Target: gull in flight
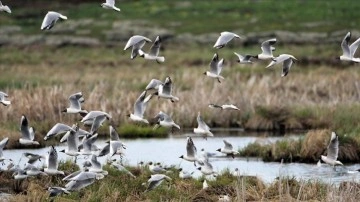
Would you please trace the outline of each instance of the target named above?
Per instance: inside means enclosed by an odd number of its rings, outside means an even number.
[[[217,151],[223,153],[227,155],[231,155],[233,159],[234,157],[235,159],[235,155],[238,154],[239,154],[239,152],[235,150],[233,150],[233,148],[232,144],[225,140],[223,140],[224,144],[225,144],[223,148],[220,148],[215,151]]]
[[[209,161],[205,161],[204,164],[197,168],[199,170],[205,175],[209,175],[213,174],[216,175],[217,173],[213,170],[213,166],[211,165]]]
[[[41,158],[44,158],[45,160],[46,157],[42,155],[35,154],[27,152],[23,153],[24,156],[29,159],[27,163],[30,164],[34,164],[37,160],[41,161]]]
[[[21,134],[21,138],[19,140],[20,144],[27,145],[39,145],[39,142],[35,141],[34,142],[35,133],[33,128],[28,126],[28,121],[24,114],[21,118],[21,124],[20,128]]]
[[[54,125],[48,132],[44,138],[44,140],[48,140],[50,138],[59,134],[65,133],[69,131],[76,132],[73,128],[74,127],[71,127],[65,124],[59,123],[58,123]]]
[[[153,176],[152,174],[148,181],[148,186],[146,190],[144,191],[146,192],[150,191],[154,189],[160,185],[163,181],[164,180],[169,181],[173,180],[171,178],[163,174],[154,174]]]
[[[354,42],[350,45],[349,46],[350,37],[351,39],[351,34],[349,31],[345,36],[343,40],[342,41],[341,45],[343,53],[338,59],[345,61],[347,61],[360,62],[360,58],[354,58],[354,55],[360,43],[360,38],[359,38]]]
[[[251,64],[253,63],[250,59],[255,56],[249,55],[244,55],[244,56],[235,52],[234,53],[238,58],[237,62],[241,64]]]
[[[72,130],[68,131],[67,138],[67,148],[63,150],[59,151],[71,156],[74,156],[76,161],[76,156],[80,155],[79,154],[78,149],[78,144],[79,140],[78,133],[79,128],[76,123],[72,126]]]
[[[102,169],[102,165],[97,159],[96,155],[92,155],[91,158],[90,163],[91,161],[91,167],[89,168],[89,172],[99,173],[105,175],[109,174],[108,173],[108,172]]]
[[[276,50],[275,49],[273,46],[276,42],[276,38],[275,38],[264,41],[261,45],[261,47],[262,53],[252,57],[262,60],[266,60],[273,59],[274,57],[272,51]]]
[[[218,108],[222,110],[240,110],[239,108],[232,104],[216,105],[218,104],[209,104],[208,106],[211,108]]]
[[[93,148],[95,141],[97,140],[98,134],[94,134],[94,135],[87,134],[82,140],[82,143],[83,149],[79,151],[80,154],[85,155],[92,155],[94,153],[92,148]]]
[[[160,85],[164,85],[165,84],[161,81],[156,79],[152,79],[146,87],[145,89],[146,91],[151,90],[158,90]]]
[[[229,42],[234,38],[240,38],[238,39],[242,38],[238,35],[231,32],[230,32],[224,31],[226,32],[221,32],[221,33],[213,47],[219,49],[220,49],[226,46],[228,42]]]
[[[116,11],[120,11],[120,9],[116,7],[115,6],[115,0],[106,0],[106,3],[102,3],[101,6],[106,9],[112,9]]]
[[[139,52],[145,44],[147,42],[153,42],[150,39],[143,36],[137,35],[133,35],[128,41],[124,49],[125,50],[126,50],[131,47],[132,47],[131,59],[135,59],[139,53]]]
[[[194,128],[194,132],[195,134],[199,134],[204,135],[205,140],[208,137],[212,137],[214,136],[210,130],[209,126],[204,122],[200,114],[200,112],[198,112],[197,120],[198,126],[197,128]]]
[[[62,111],[63,112],[72,114],[77,113],[82,114],[80,115],[84,116],[89,113],[85,110],[82,110],[81,107],[81,103],[83,103],[85,101],[81,92],[77,92],[79,93],[72,94],[68,99],[70,103],[70,106]]]
[[[158,87],[158,91],[153,94],[156,95],[160,98],[169,99],[171,100],[171,102],[179,101],[179,98],[172,95],[172,81],[170,77],[166,77],[166,78],[164,83],[159,85]]]
[[[0,103],[4,105],[5,106],[7,106],[11,104],[11,101],[6,100],[5,98],[6,98],[9,96],[5,93],[0,91]]]
[[[186,154],[187,155],[181,155],[179,158],[183,159],[190,162],[194,162],[195,167],[196,166],[197,156],[196,158],[197,150],[195,146],[191,137],[187,137]]]
[[[106,115],[108,119],[111,119],[111,117],[108,113],[101,111],[91,111],[82,118],[81,122],[85,124],[84,125],[88,126],[92,126],[93,123],[96,117],[104,115]]]
[[[150,49],[149,53],[147,53],[143,52],[140,48],[139,52],[139,56],[145,58],[143,59],[152,60],[156,60],[158,63],[163,62],[165,61],[165,57],[161,56],[159,56],[160,49],[161,45],[161,39],[158,35]]]
[[[6,145],[8,142],[9,138],[5,138],[1,141],[0,142],[0,162],[2,162],[4,164],[3,162],[6,160],[12,161],[11,159],[7,159],[3,157],[3,150]]]
[[[60,187],[48,187],[49,197],[55,197],[59,195],[66,194],[70,194],[70,192],[64,188]]]
[[[67,20],[67,17],[57,12],[51,11],[49,11],[44,18],[44,19],[41,26],[41,30],[50,30],[60,18],[64,20]]]
[[[55,175],[59,174],[64,175],[64,172],[58,170],[58,155],[56,150],[54,146],[51,146],[50,151],[48,155],[46,161],[47,159],[47,168],[44,168],[44,172],[50,175]]]
[[[340,165],[344,165],[339,161],[337,160],[338,156],[339,146],[339,142],[338,137],[335,132],[332,132],[330,142],[327,148],[327,156],[325,156],[321,155],[321,160],[322,160],[326,163],[333,166]]]
[[[172,128],[174,127],[180,129],[180,126],[175,123],[170,116],[165,113],[161,111],[155,116],[155,119],[157,119],[157,123],[154,128],[155,129],[160,126],[162,126],[168,128]]]
[[[203,73],[204,75],[217,79],[219,83],[221,83],[220,79],[225,79],[219,74],[221,73],[224,61],[224,59],[219,60],[218,54],[216,53],[215,53],[210,64],[210,71],[207,71]]]
[[[282,74],[281,76],[284,77],[288,74],[291,67],[293,63],[297,60],[294,56],[287,54],[282,54],[272,60],[271,63],[265,68],[268,68],[274,65],[278,64],[283,63]]]
[[[125,173],[134,178],[136,178],[136,176],[134,175],[127,169],[122,165],[121,164],[114,161],[111,163],[111,165],[120,171]]]
[[[183,170],[181,167],[179,170],[179,177],[182,179],[191,179],[192,178],[192,174],[195,172],[190,172],[192,173]]]
[[[128,114],[128,118],[129,116],[131,120],[138,122],[143,122],[147,124],[149,124],[148,120],[144,119],[143,116],[146,109],[148,103],[152,97],[152,94],[151,94],[146,97],[146,91],[143,91],[139,97],[137,99],[134,105],[134,114]]]
[[[9,7],[7,5],[3,5],[1,1],[0,2],[0,11],[5,11],[3,12],[11,13],[11,11]]]

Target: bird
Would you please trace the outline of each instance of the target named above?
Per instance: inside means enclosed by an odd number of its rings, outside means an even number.
[[[97,116],[106,115],[109,119],[113,118],[108,113],[101,111],[91,111],[82,118],[81,122],[85,124],[84,125],[88,126],[92,126],[92,125],[94,121]]]
[[[293,56],[288,54],[282,54],[272,60],[271,63],[265,68],[268,68],[274,65],[278,64],[283,63],[282,74],[281,76],[283,77],[287,76],[292,65],[297,59]]]
[[[34,142],[35,133],[33,128],[28,126],[28,121],[25,115],[22,115],[21,120],[20,130],[21,132],[21,138],[19,139],[19,143],[23,145],[39,145],[39,142],[35,141]]]
[[[167,171],[158,164],[154,164],[154,163],[150,161],[148,164],[148,167],[151,173],[158,173],[165,172]]]
[[[60,18],[64,20],[67,20],[67,16],[65,16],[57,12],[51,11],[49,11],[44,18],[41,26],[41,30],[50,30]]]
[[[234,33],[225,31],[226,32],[221,32],[220,35],[217,40],[213,47],[219,49],[220,49],[226,46],[228,42],[229,42],[234,38],[240,38],[238,39],[242,38],[238,35]]]
[[[159,85],[158,89],[159,90],[152,95],[157,95],[159,98],[170,99],[171,102],[179,101],[179,98],[172,95],[172,81],[170,77],[168,76],[167,76],[164,83],[160,85]]]
[[[131,47],[132,47],[131,59],[135,59],[139,53],[139,52],[145,44],[147,42],[153,42],[148,38],[143,36],[137,35],[131,36],[127,43],[125,47],[124,46],[124,50],[126,50]]]
[[[205,175],[213,175],[211,174],[215,175],[218,174],[213,170],[213,166],[212,166],[209,161],[205,161],[204,164],[197,168],[199,170]]]
[[[98,135],[98,134],[91,135],[89,134],[85,136],[84,137],[82,141],[83,149],[82,149],[78,152],[82,155],[88,155],[86,156],[94,154],[93,148],[92,150],[93,145],[97,139]]]
[[[0,103],[4,105],[5,106],[7,106],[11,104],[11,101],[5,99],[9,96],[7,94],[1,91],[0,92]]]
[[[206,179],[204,179],[203,184],[203,188],[201,189],[207,189],[209,187],[207,182]]]
[[[4,138],[4,139],[0,141],[0,162],[4,162],[6,160],[10,160],[11,162],[11,159],[8,159],[4,158],[3,154],[3,150],[7,143],[8,143],[9,139],[10,138]]]
[[[146,91],[151,90],[158,90],[160,85],[164,85],[165,84],[161,81],[156,79],[152,79],[146,87],[145,89]]]
[[[276,42],[277,41],[276,38],[272,38],[272,39],[267,40],[262,43],[261,46],[262,53],[258,54],[259,55],[251,56],[257,59],[263,60],[267,60],[275,58],[274,57],[272,51],[276,49],[273,46]]]
[[[184,179],[191,179],[192,178],[192,174],[195,172],[190,172],[192,173],[183,170],[181,167],[179,170],[179,178]]]
[[[119,170],[120,171],[125,173],[134,178],[135,178],[137,177],[133,174],[127,169],[122,165],[121,164],[116,162],[112,162],[111,165],[112,166]]]
[[[157,126],[160,126],[168,128],[172,128],[174,127],[180,129],[180,126],[174,122],[170,116],[165,113],[161,111],[155,116],[155,119],[157,119]]]
[[[106,0],[106,3],[102,3],[101,6],[102,7],[106,9],[112,9],[116,11],[121,11],[119,7],[118,9],[115,5],[115,0]]]
[[[240,177],[240,175],[241,177],[240,172],[238,168],[234,168],[236,169],[231,173],[234,177]]]
[[[69,134],[67,136],[67,148],[63,150],[59,151],[60,152],[64,153],[70,156],[74,156],[75,157],[79,155],[78,148],[79,141],[78,132],[79,129],[76,123],[72,126],[72,130],[68,131]]]
[[[109,174],[108,173],[108,172],[102,169],[102,164],[97,160],[97,156],[93,154],[91,157],[90,163],[91,161],[91,167],[89,168],[89,172],[99,173],[105,175]]]
[[[233,53],[238,57],[237,62],[241,64],[251,64],[253,63],[250,59],[254,56],[250,55],[244,55],[244,56],[235,52]]]
[[[58,123],[54,125],[48,132],[44,138],[44,140],[48,140],[50,138],[55,136],[59,134],[65,133],[69,131],[76,132],[74,128],[73,130],[73,127],[71,127],[65,124],[59,123]]]
[[[135,103],[134,104],[134,113],[132,114],[133,113],[126,115],[132,120],[136,122],[142,122],[148,124],[149,124],[149,121],[143,118],[144,113],[146,109],[148,103],[152,97],[152,94],[151,94],[146,97],[146,91],[143,91],[137,99]]]
[[[49,197],[55,197],[59,195],[66,194],[70,194],[70,192],[64,188],[60,187],[48,187],[47,190],[49,193]]]
[[[222,110],[240,110],[238,107],[232,104],[224,104],[222,105],[212,104],[207,105],[211,108],[218,108]]]
[[[105,114],[101,115],[100,115],[94,118],[93,122],[91,127],[90,134],[95,134],[98,130],[103,124],[106,120],[109,120],[109,117]]]
[[[69,99],[70,106],[62,111],[62,112],[72,114],[80,113],[83,117],[84,116],[88,113],[86,110],[82,110],[81,107],[81,103],[85,101],[83,97],[82,92],[78,92],[78,93],[73,94],[69,96],[68,101]]]
[[[22,169],[17,169],[17,171],[16,169],[12,175],[13,176],[15,180],[22,180],[27,178],[28,177],[27,173],[28,172]]]
[[[58,170],[58,163],[59,165],[58,159],[58,155],[56,150],[54,146],[52,146],[51,145],[49,154],[48,154],[46,159],[47,163],[47,168],[44,168],[44,172],[50,175],[55,175],[59,174],[64,175],[64,172]]]
[[[29,159],[27,163],[32,164],[33,164],[37,161],[39,160],[40,162],[42,157],[43,158],[45,159],[45,156],[31,153],[30,152],[26,152],[22,154],[24,155],[24,156]]]
[[[339,144],[338,135],[334,132],[332,132],[329,145],[328,144],[327,151],[327,156],[325,156],[321,155],[321,160],[328,164],[332,166],[340,165],[344,165],[339,161],[336,159],[338,158]]]
[[[190,162],[194,162],[195,167],[196,166],[197,156],[196,157],[197,153],[197,150],[191,137],[187,137],[186,154],[187,155],[181,155],[179,158],[183,159]]]
[[[360,62],[360,58],[354,58],[354,55],[360,43],[360,38],[359,38],[354,42],[350,45],[349,46],[350,37],[351,39],[351,34],[349,31],[345,36],[343,40],[342,41],[341,46],[343,53],[338,59],[339,59],[343,61],[347,61]]]
[[[163,62],[165,61],[165,57],[161,56],[159,56],[160,49],[161,45],[161,40],[160,36],[157,36],[153,44],[150,48],[150,49],[149,53],[146,53],[140,49],[139,52],[139,56],[144,58],[145,59],[150,60],[154,60],[158,62],[158,63]]]
[[[3,5],[1,1],[0,2],[0,11],[3,11],[11,14],[11,10],[7,5]]]
[[[94,183],[97,180],[94,178],[87,178],[89,179],[79,180],[73,180],[69,182],[65,185],[65,189],[69,191],[77,191],[86,187]]]
[[[198,127],[193,130],[195,134],[199,134],[204,136],[205,140],[208,137],[212,137],[214,136],[212,132],[211,132],[209,127],[203,120],[200,114],[200,112],[198,112],[197,119]]]
[[[221,83],[220,79],[224,79],[224,77],[220,75],[221,73],[224,61],[224,59],[219,60],[219,57],[217,53],[215,53],[213,57],[211,62],[210,63],[210,71],[207,71],[203,73],[205,75],[209,77],[211,77],[217,79],[219,83]]]
[[[42,170],[35,166],[31,164],[26,164],[23,170],[25,171],[27,176],[33,176],[42,175],[46,175],[48,174],[42,171]],[[19,179],[25,176],[21,176],[22,175],[24,175],[24,173],[20,171],[19,173],[18,171],[18,175],[20,175],[20,176],[17,177]]]
[[[173,180],[171,178],[166,175],[162,174],[153,174],[155,175],[151,175],[148,181],[148,185],[146,190],[144,191],[146,192],[150,191],[154,189],[160,185],[163,181],[164,180],[169,181]]]
[[[220,148],[215,151],[217,151],[223,153],[227,155],[231,155],[233,159],[234,157],[235,159],[235,155],[238,154],[239,154],[239,152],[235,150],[233,150],[233,148],[232,144],[227,141],[228,140],[223,140],[224,144],[225,144],[223,148]]]

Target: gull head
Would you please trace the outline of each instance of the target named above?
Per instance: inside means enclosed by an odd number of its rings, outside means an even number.
[[[125,115],[128,117],[129,117],[132,115],[130,114]]]
[[[183,159],[184,157],[182,154],[179,158]]]
[[[220,148],[215,151],[221,152],[221,148]]]
[[[201,167],[196,168],[201,171]]]
[[[67,109],[64,109],[60,112],[64,113],[67,112]]]
[[[65,153],[65,148],[64,150],[60,150],[59,152]]]

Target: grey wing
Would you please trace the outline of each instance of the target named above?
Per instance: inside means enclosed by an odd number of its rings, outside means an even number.
[[[210,169],[211,171],[213,168],[213,167],[207,159],[205,162],[204,160],[204,166]]]
[[[131,37],[130,38],[127,43],[124,49],[125,50],[127,50],[129,47],[134,46],[140,47],[139,49],[141,49],[144,44],[147,42],[152,42],[151,40],[143,36],[137,35],[135,35]],[[141,47],[141,41],[143,44]]]
[[[109,154],[110,150],[110,144],[106,144],[108,145],[105,145],[99,153],[98,156],[101,157],[106,155]]]
[[[104,115],[100,115],[102,116],[97,116],[94,120],[92,125],[90,133],[93,134],[98,130],[101,125],[102,127],[103,122],[105,121],[107,117]]]
[[[171,117],[165,113],[161,111],[159,113],[155,118],[163,120],[168,122],[172,122],[173,121]]]
[[[3,6],[2,2],[0,0],[0,6]]]
[[[224,149],[225,148],[227,150],[232,150],[233,148],[232,144],[225,140],[223,140],[223,141],[225,145]]]
[[[210,63],[210,72],[216,74],[217,74],[218,70],[218,66],[219,58],[217,53],[215,53]]]
[[[164,85],[160,85],[162,86],[162,93],[164,94],[171,95],[172,87],[172,81],[169,79],[165,81]],[[160,87],[159,85],[159,89],[160,91]]]
[[[233,33],[229,32],[222,32],[218,39],[217,40],[214,46],[216,48],[220,48],[224,47],[227,43],[235,37],[241,38],[239,36]]]
[[[52,136],[63,133],[67,131],[73,131],[75,132],[75,130],[73,130],[73,128],[65,124],[60,123],[56,123],[58,124],[55,124],[47,134],[46,133],[45,140]]]
[[[44,19],[41,26],[41,30],[47,29],[51,29],[53,27],[60,16],[60,14],[55,12],[48,12],[44,18]]]
[[[272,55],[272,44],[273,46],[276,42],[276,38],[272,38],[274,39],[270,39],[265,41],[261,44],[261,49],[263,53],[268,55]]]
[[[146,190],[147,191],[151,191],[152,190],[161,184],[162,180],[157,180],[159,181],[150,181]]]
[[[331,141],[330,139],[330,144],[328,145],[327,152],[327,157],[331,159],[336,160],[338,156],[339,144],[338,136],[333,132],[332,131]]]
[[[30,127],[28,131],[29,131],[29,136],[30,140],[32,140],[33,141],[35,137],[35,132],[33,128],[34,127]]]
[[[77,151],[78,149],[78,143],[79,139],[77,133],[77,132],[70,131],[68,132],[69,134],[67,138],[68,149],[71,151]]]
[[[81,109],[81,105],[80,101],[81,101],[80,99],[82,98],[82,94],[81,93],[78,93],[74,94],[69,97],[70,107],[71,108],[75,109],[79,109],[79,110]]]
[[[144,102],[146,95],[146,91],[143,91],[139,97],[137,99],[134,105],[134,115],[141,117],[143,116],[144,110]]]
[[[91,160],[92,167],[97,169],[101,169],[102,167],[100,162],[98,161],[96,156],[94,155],[92,155]]]
[[[240,61],[244,60],[244,56],[242,56],[242,55],[235,52],[234,53],[238,58]]]
[[[106,0],[106,4],[107,3],[112,6],[115,6],[115,0]]]
[[[187,156],[190,157],[195,157],[196,155],[197,150],[191,138],[192,137],[188,137],[186,148],[187,152]]]
[[[216,74],[219,75],[221,74],[219,73],[221,73],[224,61],[224,59],[222,59],[218,62],[217,66],[217,70]]]
[[[77,171],[76,171],[70,174],[62,179],[64,181],[68,180],[78,175],[82,172],[84,171],[79,170]]]
[[[243,58],[244,61],[249,61],[250,60],[252,56],[250,55],[245,55]]]
[[[4,138],[0,143],[0,152],[3,152],[2,151],[6,145],[9,139],[10,138]],[[1,153],[0,154],[0,156],[2,156]]]
[[[58,155],[56,149],[55,150],[54,146],[52,146],[49,153],[48,158],[48,168],[51,169],[56,169],[57,171],[58,165]]]
[[[293,63],[293,60],[290,58],[287,59],[283,62],[282,75],[280,76],[284,77],[288,74],[291,67]]]
[[[118,134],[114,127],[110,125],[109,127],[110,133],[110,140],[113,141],[119,141],[120,139]]]
[[[161,81],[156,79],[152,79],[146,87],[145,90],[156,89],[158,89],[159,85],[161,85],[164,83]]]
[[[360,43],[360,38],[359,38],[349,46],[350,52],[351,55],[349,56],[354,56],[354,55]]]
[[[350,52],[349,42],[351,37],[351,33],[349,32],[348,32],[342,41],[341,45],[343,52],[343,54],[351,57]]]
[[[94,134],[96,135],[92,135],[91,137],[86,137],[85,135],[85,139],[83,141],[83,149],[86,151],[91,151],[91,149],[93,144],[97,139],[98,134]]]
[[[210,130],[210,129],[206,123],[205,123],[200,115],[200,114],[199,112],[197,117],[198,127],[199,127],[205,130]]]
[[[28,121],[26,117],[23,115],[21,118],[21,127],[20,125],[21,134],[22,138],[30,140],[31,138],[31,136],[28,125]]]
[[[150,49],[150,50],[149,54],[153,56],[158,56],[159,54],[161,43],[161,39],[158,35],[154,42]]]

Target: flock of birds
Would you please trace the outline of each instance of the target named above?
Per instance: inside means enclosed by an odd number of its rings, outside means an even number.
[[[85,100],[81,92],[73,94],[69,98],[70,106],[62,112],[70,114],[80,114],[82,118],[81,122],[84,126],[88,126],[89,130],[82,130],[77,123],[71,126],[61,123],[55,124],[43,139],[47,140],[64,133],[60,141],[67,144],[67,148],[60,151],[73,158],[76,164],[77,156],[84,156],[87,160],[81,165],[81,169],[63,178],[63,181],[69,182],[63,187],[52,186],[48,188],[51,197],[67,192],[81,189],[107,176],[107,171],[102,169],[103,165],[98,161],[99,157],[107,156],[107,163],[134,178],[136,177],[122,165],[122,157],[127,146],[120,141],[118,133],[113,126],[109,125],[110,137],[105,147],[100,148],[95,144],[98,136],[97,132],[104,122],[112,118],[109,113],[101,111],[85,111],[81,106]],[[13,171],[13,179],[20,180],[39,175],[65,175],[64,171],[58,170],[58,152],[55,147],[51,146],[48,154],[42,155],[26,152],[22,155],[28,159],[27,165],[22,166],[13,164],[13,160],[3,157],[3,150],[10,138],[5,138],[0,143],[0,162],[10,161],[9,171]],[[152,79],[134,103],[134,112],[128,115],[130,120],[141,123],[150,124],[144,115],[147,105],[154,96],[174,102],[181,100],[172,94],[172,80],[169,75],[164,81]],[[287,76],[292,65],[297,59],[292,55],[284,53],[274,58],[273,53],[277,41],[274,37],[261,43],[261,53],[257,55],[244,55],[234,53],[238,58],[237,62],[243,64],[249,64],[253,62],[252,58],[271,61],[266,68],[282,63],[282,77]],[[165,62],[165,57],[160,55],[161,39],[158,35],[147,53],[143,49],[144,45],[153,41],[145,36],[135,35],[130,38],[126,44],[124,50],[132,49],[130,58],[134,59],[138,56],[148,60],[153,60],[159,63]],[[197,154],[197,149],[191,137],[187,137],[186,154],[179,157],[184,160],[193,163],[203,175],[218,175],[208,159],[213,155],[202,148],[201,154]],[[172,179],[166,175],[167,169],[159,163],[141,163],[142,167],[146,167],[153,173],[147,182],[146,192],[150,191],[160,185],[164,180],[171,181]],[[37,145],[40,143],[35,140],[35,130],[29,126],[29,122],[24,114],[21,118],[20,130],[21,136],[18,142],[23,145]],[[360,58],[355,58],[354,55],[360,42],[359,38],[349,46],[351,35],[349,31],[341,44],[343,54],[338,59],[346,61],[360,62]],[[327,150],[327,156],[320,156],[324,162],[333,166],[343,164],[337,160],[339,144],[338,136],[332,132],[330,143]],[[220,59],[216,52],[210,63],[210,69],[203,73],[207,76],[215,79],[219,82],[225,78],[221,75],[224,59]],[[57,12],[49,11],[46,15],[41,25],[41,30],[51,30],[59,19],[67,20],[67,17]],[[166,112],[160,111],[155,117],[157,122],[154,128],[163,127],[171,129],[175,128],[181,129]],[[240,35],[230,32],[221,32],[213,47],[217,49],[224,48],[232,39],[241,39]],[[210,128],[204,121],[198,111],[197,119],[198,127],[194,128],[193,132],[205,138],[214,136]],[[238,153],[227,140],[223,140],[224,146],[216,151],[234,157]],[[209,108],[217,108],[223,110],[240,110],[234,104],[209,104]],[[106,3],[100,4],[103,8],[121,11],[115,5],[115,0],[106,0]],[[0,102],[6,106],[11,104],[6,93],[0,91]],[[180,168],[179,177],[183,179],[191,178],[193,173],[187,172]],[[0,11],[11,13],[10,8],[0,2]],[[33,164],[45,158],[45,167],[38,167]],[[237,168],[233,174],[238,177],[240,172]],[[206,180],[202,183],[204,188],[208,187]],[[120,161],[111,158],[120,155]]]

